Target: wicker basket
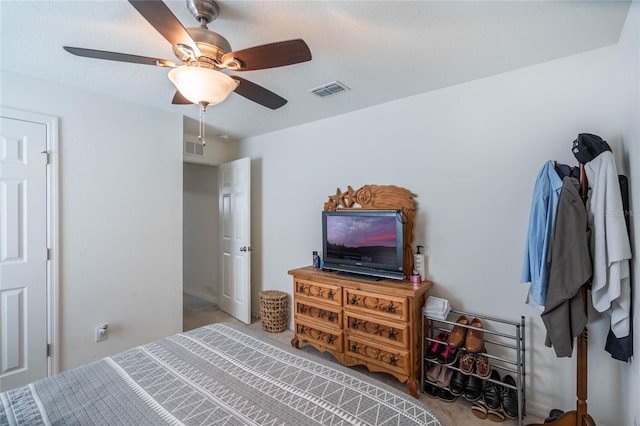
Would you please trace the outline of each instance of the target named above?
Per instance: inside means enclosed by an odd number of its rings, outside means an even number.
[[[285,292],[273,290],[259,291],[260,303],[260,315],[262,322],[262,330],[269,332],[281,332],[286,329],[288,312],[288,296]]]

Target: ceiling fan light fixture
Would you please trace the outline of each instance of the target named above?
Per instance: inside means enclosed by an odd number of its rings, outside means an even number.
[[[173,69],[168,73],[168,77],[182,95],[194,104],[199,104],[214,105],[220,103],[225,100],[230,93],[236,89],[237,85],[236,80],[221,72],[216,70],[204,67],[184,65]]]

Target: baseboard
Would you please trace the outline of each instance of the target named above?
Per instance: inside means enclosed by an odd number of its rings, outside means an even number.
[[[218,297],[212,296],[195,290],[183,288],[183,293],[202,299],[211,303],[218,305]]]

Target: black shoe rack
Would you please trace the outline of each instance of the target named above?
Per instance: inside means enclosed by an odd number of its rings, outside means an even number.
[[[420,389],[424,393],[425,383],[429,383],[434,386],[441,387],[437,384],[429,381],[424,377],[430,363],[438,363],[437,360],[427,359],[426,355],[431,343],[437,342],[436,337],[441,331],[450,332],[454,326],[459,325],[468,329],[476,328],[455,323],[460,316],[466,316],[470,324],[473,318],[481,319],[484,335],[485,355],[489,358],[492,369],[496,369],[502,378],[509,373],[515,379],[516,387],[490,379],[483,379],[483,388],[486,381],[490,381],[502,386],[516,390],[518,398],[518,425],[523,426],[523,419],[526,414],[525,349],[525,328],[524,315],[518,323],[475,313],[451,310],[446,319],[442,319],[431,317],[423,313],[422,330]],[[457,364],[442,367],[460,371]],[[460,351],[467,352],[463,346]]]

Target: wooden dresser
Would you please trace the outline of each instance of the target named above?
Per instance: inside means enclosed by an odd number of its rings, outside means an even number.
[[[293,302],[295,313],[294,337],[291,344],[298,349],[301,344],[309,344],[322,352],[329,352],[345,366],[364,365],[371,371],[387,372],[402,382],[407,382],[409,393],[417,398],[420,367],[420,332],[421,310],[432,282],[414,284],[407,281],[387,280],[373,281],[339,276],[334,272],[316,271],[310,266],[289,271],[294,281]]]

